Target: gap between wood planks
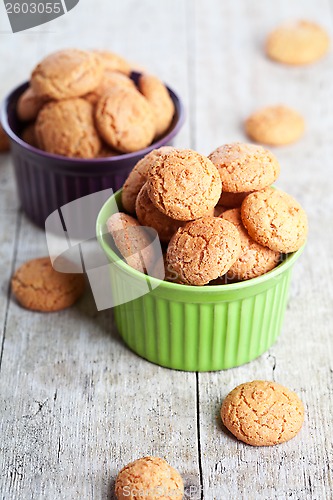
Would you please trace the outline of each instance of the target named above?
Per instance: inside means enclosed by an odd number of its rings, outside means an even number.
[[[7,322],[11,296],[11,277],[14,271],[16,263],[18,248],[18,244],[21,230],[22,220],[23,214],[20,208],[17,213],[15,226],[14,241],[13,251],[8,283],[6,299],[6,304],[4,318],[3,329],[3,333],[1,345],[0,356],[0,374],[1,372],[2,362],[3,356],[5,339],[6,335]]]

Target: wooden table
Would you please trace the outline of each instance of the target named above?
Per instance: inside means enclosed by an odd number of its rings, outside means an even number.
[[[214,373],[188,373],[164,369],[139,358],[125,347],[113,324],[112,309],[97,313],[91,293],[74,307],[61,313],[42,314],[25,311],[11,298],[8,281],[14,269],[28,259],[47,254],[44,232],[32,225],[20,210],[15,190],[10,155],[0,157],[0,211],[1,215],[0,266],[1,293],[0,452],[1,500],[113,499],[113,482],[118,470],[129,461],[150,454],[164,457],[182,473],[187,487],[187,498],[212,500],[333,499],[332,398],[333,372],[332,341],[333,272],[332,245],[333,72],[333,53],[310,67],[291,68],[272,63],[263,54],[265,34],[284,19],[305,18],[316,20],[331,31],[333,2],[321,0],[267,2],[263,0],[151,0],[133,1],[81,0],[78,6],[67,15],[37,29],[12,35],[1,3],[0,12],[1,95],[26,78],[34,65],[45,54],[63,47],[106,47],[118,52],[163,78],[181,94],[187,109],[187,122],[177,140],[178,145],[193,148],[205,154],[226,141],[245,140],[241,122],[251,111],[263,105],[283,102],[303,112],[307,125],[305,137],[293,146],[273,149],[283,167],[278,185],[296,197],[308,211],[310,226],[308,246],[294,271],[290,301],[280,339],[268,352],[246,366]],[[254,448],[237,441],[224,431],[219,420],[219,408],[224,397],[236,384],[253,379],[273,379],[296,391],[304,401],[307,416],[301,433],[292,441],[275,447]]]

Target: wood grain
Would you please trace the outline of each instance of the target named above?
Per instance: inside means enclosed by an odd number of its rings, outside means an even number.
[[[205,155],[226,141],[245,140],[242,124],[247,114],[263,105],[282,102],[298,109],[305,117],[307,125],[305,137],[295,145],[274,149],[282,168],[278,185],[292,194],[304,205],[309,216],[310,232],[306,250],[294,270],[291,294],[281,338],[269,351],[248,365],[217,373],[196,374],[167,370],[143,361],[125,347],[116,331],[111,310],[97,312],[89,291],[75,307],[59,313],[47,314],[33,313],[20,308],[7,291],[11,272],[27,259],[47,254],[44,232],[32,225],[19,210],[9,155],[0,156],[0,283],[1,361],[0,382],[0,498],[4,500],[57,499],[113,499],[113,481],[119,469],[129,461],[149,453],[164,457],[183,474],[187,488],[185,498],[211,500],[330,499],[333,489],[332,466],[333,361],[332,344],[333,265],[331,257],[333,200],[332,195],[333,57],[331,52],[324,60],[305,68],[290,68],[270,62],[262,52],[265,35],[282,20],[297,18],[315,19],[332,33],[332,4],[325,0],[294,2],[283,0],[273,3],[253,0],[196,0],[154,0],[112,2],[83,0],[69,14],[33,31],[15,35],[9,34],[5,18],[0,15],[0,52],[3,70],[0,86],[1,95],[27,78],[35,63],[49,52],[65,47],[110,48],[161,77],[181,94],[187,109],[187,122],[177,140],[178,146],[193,147]],[[255,379],[273,379],[296,391],[306,405],[306,420],[301,433],[290,442],[271,448],[252,448],[237,441],[221,425],[219,411],[223,399],[232,388],[242,382]]]
[[[263,53],[263,43],[268,30],[285,19],[306,18],[317,20],[332,32],[332,15],[327,1],[311,2],[293,3],[282,1],[274,6],[266,2],[210,2],[204,5],[199,2],[194,13],[196,54],[195,81],[196,134],[195,143],[198,150],[208,153],[224,142],[238,140],[244,141],[243,122],[248,113],[264,105],[282,102],[295,107],[305,116],[307,127],[305,137],[294,146],[273,149],[281,164],[281,176],[277,184],[301,201],[309,216],[310,232],[306,250],[294,271],[291,295],[281,337],[270,351],[248,365],[219,373],[199,374],[201,464],[205,499],[233,498],[256,499],[281,498],[329,498],[333,488],[331,469],[333,457],[332,442],[328,437],[332,428],[332,420],[328,408],[332,408],[332,391],[328,389],[332,382],[332,342],[330,337],[331,313],[333,301],[331,274],[330,242],[333,236],[332,226],[333,200],[328,191],[332,189],[332,174],[328,174],[333,148],[332,141],[329,137],[332,119],[332,54],[315,64],[305,68],[292,68],[276,64],[268,60]],[[273,448],[252,448],[235,440],[220,424],[219,410],[223,399],[232,388],[243,382],[255,379],[273,379],[296,391],[306,405],[306,420],[301,433],[292,441]],[[204,14],[214,8],[214,18]]]

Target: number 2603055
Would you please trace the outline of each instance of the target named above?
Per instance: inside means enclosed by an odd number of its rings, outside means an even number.
[[[31,2],[25,2],[21,3],[15,2],[17,3],[6,3],[5,7],[8,14],[20,14],[18,13],[27,14],[27,13],[34,14],[44,14],[42,13],[50,14],[55,13],[53,14],[58,14],[62,13],[62,9],[61,2],[54,2],[56,3],[50,2],[43,3],[41,2],[37,3]]]

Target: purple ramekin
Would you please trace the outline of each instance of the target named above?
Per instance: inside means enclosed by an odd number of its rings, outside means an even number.
[[[172,89],[167,87],[175,107],[175,112],[173,120],[167,133],[157,141],[146,148],[135,152],[112,157],[91,159],[71,158],[45,152],[26,143],[19,137],[25,124],[19,121],[16,112],[16,105],[19,97],[28,86],[28,81],[15,89],[4,99],[1,109],[1,119],[2,125],[11,142],[11,152],[13,160],[17,189],[22,208],[28,217],[37,225],[43,228],[48,215],[62,206],[74,200],[93,193],[110,188],[116,191],[122,186],[132,168],[140,159],[152,150],[170,144],[184,123],[184,108],[182,102]],[[131,78],[137,83],[140,74],[133,71]]]

